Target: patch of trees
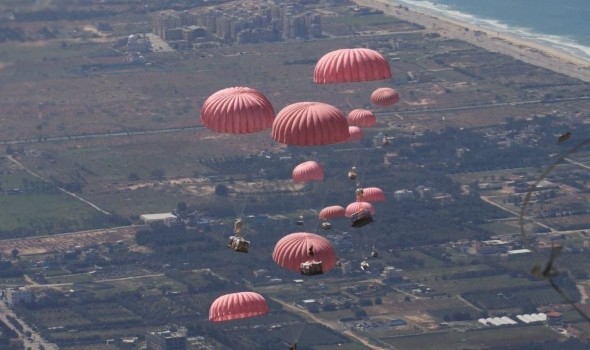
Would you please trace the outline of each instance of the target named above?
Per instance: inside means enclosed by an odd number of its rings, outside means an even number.
[[[25,37],[24,33],[22,29],[16,28],[12,28],[4,26],[0,26],[0,42],[13,41],[24,41]]]
[[[68,10],[64,8],[58,9],[45,9],[29,12],[18,12],[14,13],[15,21],[20,22],[47,21],[72,20],[82,20],[100,17],[107,17],[115,15],[114,12],[106,10],[90,10],[86,11],[80,10]]]
[[[7,320],[19,331],[22,333],[24,332],[24,328],[22,324],[14,317],[10,315],[6,315]]]
[[[156,247],[182,244],[194,240],[193,236],[188,234],[184,224],[173,224],[169,226],[165,225],[162,223],[154,223],[148,228],[138,230],[136,234],[136,242],[140,245],[151,246]]]

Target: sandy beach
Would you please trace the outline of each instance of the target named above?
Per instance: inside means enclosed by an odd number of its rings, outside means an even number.
[[[391,15],[406,21],[422,25],[429,31],[435,32],[447,38],[462,40],[490,51],[508,55],[516,59],[588,82],[590,82],[590,61],[574,56],[567,52],[530,40],[525,39],[518,36],[494,31],[477,26],[434,14],[428,13],[419,8],[411,7],[395,1],[373,0],[352,0],[359,5],[370,7],[381,10],[386,14]]]

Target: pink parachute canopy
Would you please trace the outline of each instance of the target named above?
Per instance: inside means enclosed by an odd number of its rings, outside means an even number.
[[[313,260],[318,261],[322,261],[322,268],[325,273],[336,266],[336,254],[333,247],[329,241],[323,237],[316,234],[303,232],[297,232],[285,236],[276,243],[272,256],[275,263],[282,267],[296,272],[300,272],[300,264],[313,259],[308,256],[309,249],[313,246],[314,255]]]
[[[359,127],[355,126],[349,126],[349,136],[350,134],[348,141],[351,142],[358,141],[362,139],[363,137],[363,133],[361,129]]]
[[[335,205],[333,206],[329,206],[324,208],[320,211],[318,215],[319,219],[324,220],[328,220],[334,218],[344,217],[345,215],[345,208],[341,206]]]
[[[363,188],[363,192],[362,196],[359,197],[359,200],[365,202],[373,202],[384,201],[385,199],[385,195],[383,191],[379,188],[375,187],[366,187],[368,188]]]
[[[341,49],[330,52],[324,55],[316,64],[314,71],[314,83],[320,84],[343,83],[368,81],[388,79],[392,77],[391,69],[387,60],[378,52],[370,49],[362,48],[355,48],[353,49]]]
[[[345,141],[349,138],[348,123],[342,112],[337,108],[331,105],[319,102],[299,102],[287,106],[278,113],[272,125],[272,138],[276,141],[284,144],[305,146],[310,145],[323,145],[336,143]]]
[[[324,172],[322,166],[318,162],[314,161],[307,161],[298,165],[293,169],[292,176],[294,183],[304,183],[312,181],[322,181],[324,178]]]
[[[356,109],[351,111],[348,115],[347,119],[350,126],[365,127],[372,127],[376,125],[376,118],[372,111],[365,109]]]
[[[265,298],[260,294],[253,292],[241,292],[222,295],[211,304],[209,312],[209,322],[220,322],[253,317],[267,314],[269,310]]]
[[[400,97],[398,92],[394,89],[390,88],[377,88],[371,95],[371,101],[376,105],[380,106],[384,106],[393,105],[399,102]]]
[[[234,133],[236,134],[257,132],[271,127],[274,119],[274,110],[272,105],[268,99],[261,93],[254,89],[246,87],[230,87],[216,92],[207,98],[201,109],[201,120],[204,126],[213,131],[224,133]]]
[[[345,215],[346,217],[350,217],[354,214],[362,210],[366,210],[370,212],[372,214],[370,215],[375,215],[375,209],[372,204],[368,203],[369,202],[357,201],[359,202],[354,202],[348,205],[345,210]]]

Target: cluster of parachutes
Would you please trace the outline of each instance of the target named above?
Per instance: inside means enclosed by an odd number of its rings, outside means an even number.
[[[214,132],[237,134],[248,134],[270,129],[272,139],[282,144],[302,146],[326,145],[363,139],[362,128],[376,126],[376,116],[368,109],[354,109],[346,118],[342,111],[330,104],[319,102],[299,102],[288,105],[275,115],[272,103],[260,92],[250,87],[230,87],[216,92],[207,98],[202,107],[200,118],[203,125]],[[364,48],[334,50],[324,55],[315,65],[313,81],[318,84],[348,83],[389,79],[393,76],[388,62],[376,51]],[[325,238],[315,233],[295,232],[282,237],[276,244],[272,256],[276,264],[288,270],[308,275],[322,274],[337,266],[336,253],[331,243]],[[212,322],[220,322],[263,315],[268,313],[268,306],[263,296],[253,292],[230,293],[219,297],[211,305],[208,318]],[[356,201],[345,207],[334,205],[323,208],[317,216],[326,223],[333,219],[354,216],[361,212],[371,216],[376,212],[371,202],[385,200],[384,191],[375,187],[360,188],[357,181]],[[293,168],[292,176],[294,183],[304,183],[324,180],[324,170],[317,161],[307,161]],[[377,106],[388,106],[399,102],[399,95],[395,89],[384,87],[376,90],[370,95],[371,102]],[[234,235],[230,240],[230,247],[237,251],[247,252],[249,242],[242,238],[242,221],[238,219],[234,227]]]

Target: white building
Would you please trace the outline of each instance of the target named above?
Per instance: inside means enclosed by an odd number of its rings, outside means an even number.
[[[154,214],[143,214],[140,216],[140,220],[146,225],[157,222],[161,222],[165,224],[165,225],[169,225],[173,222],[177,220],[177,218],[174,214],[170,213],[156,213]]]
[[[34,298],[33,291],[25,287],[20,287],[18,288],[7,288],[5,292],[7,302],[11,307],[20,303],[29,303],[33,302]]]
[[[381,275],[383,279],[388,280],[399,280],[403,279],[403,270],[401,269],[396,268],[392,266],[385,266],[383,271]]]

